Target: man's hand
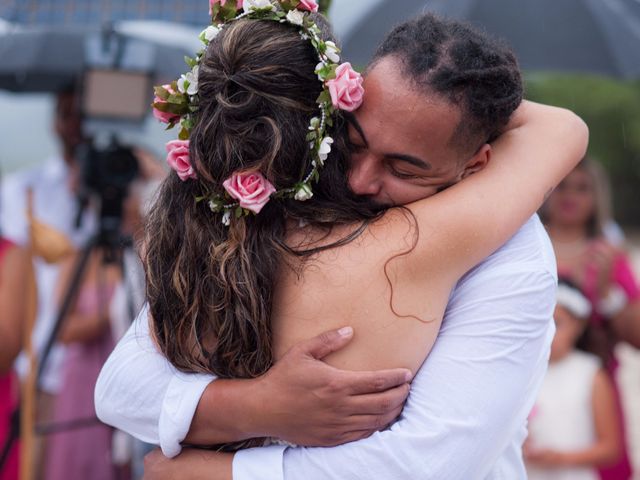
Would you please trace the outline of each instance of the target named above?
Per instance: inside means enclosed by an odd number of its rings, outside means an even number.
[[[232,480],[232,463],[233,455],[228,453],[221,453],[203,450],[186,449],[178,456],[172,459],[165,457],[159,449],[155,449],[144,457],[144,471],[143,480]]]
[[[213,381],[203,393],[191,424],[191,428],[183,443],[194,445],[213,445],[263,437],[275,437],[301,446],[332,446],[360,439],[386,427],[399,415],[409,392],[410,371],[405,369],[360,372],[339,370],[323,362],[322,358],[344,347],[353,337],[353,329],[347,328],[327,332],[293,347],[264,375],[255,379],[234,380],[220,379]]]
[[[410,371],[403,369],[367,372],[359,372],[339,370],[324,363],[321,359],[345,346],[353,338],[353,329],[347,328],[327,332],[293,347],[259,380],[258,399],[263,410],[261,433],[299,445],[310,446],[332,446],[364,438],[392,423],[399,415],[409,392]]]

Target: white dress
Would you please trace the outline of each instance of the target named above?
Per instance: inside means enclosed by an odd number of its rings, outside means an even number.
[[[594,379],[601,365],[598,357],[579,351],[574,351],[562,359],[550,364],[535,406],[529,421],[529,440],[534,449],[550,449],[558,451],[575,451],[587,448],[595,442],[596,438],[592,409],[592,394]],[[583,467],[544,469],[527,465],[528,480],[598,480],[599,476],[594,468]]]

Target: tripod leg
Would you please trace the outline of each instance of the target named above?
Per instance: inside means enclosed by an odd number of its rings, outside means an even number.
[[[37,380],[40,381],[43,375],[51,350],[57,339],[63,323],[77,296],[86,267],[92,251],[97,245],[97,239],[92,239],[85,247],[82,251],[75,265],[70,285],[65,294],[60,309],[57,314],[53,328],[48,338],[40,360]]]

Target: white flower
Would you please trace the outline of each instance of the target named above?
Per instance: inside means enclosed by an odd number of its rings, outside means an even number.
[[[211,25],[202,31],[199,37],[202,42],[205,43],[211,42],[219,33],[221,29],[213,25]]]
[[[218,200],[209,200],[208,205],[211,211],[214,212],[218,212],[222,210],[223,204]]]
[[[199,67],[197,64],[190,73],[189,71],[187,74],[183,74],[177,83],[178,89],[181,93],[186,93],[192,96],[198,93],[198,75]]]
[[[321,142],[320,146],[318,150],[318,156],[322,166],[326,160],[332,149],[331,146],[335,141],[330,137],[325,137]]]
[[[310,131],[314,131],[318,129],[321,121],[319,117],[313,117],[310,121],[309,129]]]
[[[326,43],[325,41],[326,49],[325,54],[330,61],[334,63],[339,63],[340,61],[339,50],[335,43],[332,41],[327,41]]]
[[[222,221],[223,225],[228,226],[230,225],[231,216],[231,212],[230,210],[226,210],[222,218]]]
[[[243,9],[245,13],[249,12],[253,10],[263,9],[276,10],[269,0],[244,0],[243,5]]]
[[[321,72],[327,65],[324,61],[322,61],[317,64],[315,71],[318,75],[319,80],[324,82],[325,80],[325,74]]]
[[[306,184],[301,184],[298,188],[295,194],[294,199],[297,201],[306,201],[312,198],[313,197],[313,193],[311,188],[310,185]]]
[[[304,14],[302,11],[295,9],[297,10],[291,10],[288,12],[286,17],[289,22],[290,23],[295,25],[302,26],[304,22]]]

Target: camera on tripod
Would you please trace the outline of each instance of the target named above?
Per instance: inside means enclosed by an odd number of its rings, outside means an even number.
[[[117,133],[125,129],[135,128],[142,123],[148,112],[151,78],[145,73],[105,69],[89,69],[85,74],[82,83],[82,129],[89,141],[78,148],[76,156],[80,169],[80,182],[78,194],[79,208],[76,223],[80,222],[83,213],[90,201],[98,202],[99,243],[106,247],[117,248],[122,241],[121,228],[124,202],[130,185],[139,173],[138,161],[131,147],[122,144]]]

